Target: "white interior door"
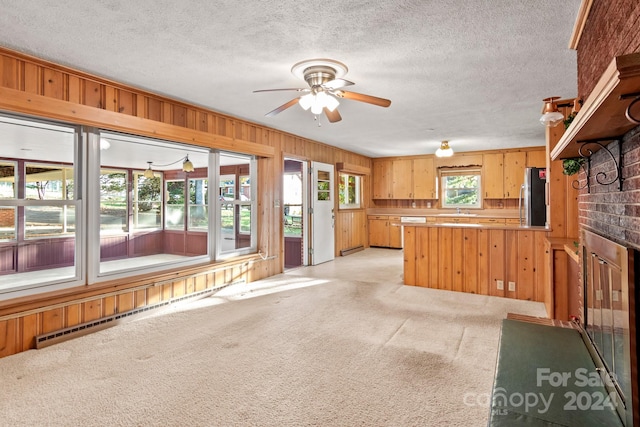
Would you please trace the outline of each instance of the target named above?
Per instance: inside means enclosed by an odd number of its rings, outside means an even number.
[[[329,261],[334,259],[335,247],[335,240],[334,225],[335,221],[334,180],[334,165],[316,162],[312,162],[312,198],[311,202],[312,214],[311,216],[312,230],[311,264],[314,265]]]

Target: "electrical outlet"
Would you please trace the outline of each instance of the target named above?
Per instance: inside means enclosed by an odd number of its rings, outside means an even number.
[[[512,281],[508,282],[508,290],[511,292],[515,292],[516,288],[516,283]]]
[[[502,280],[498,280],[496,281],[497,287],[497,289],[500,290],[504,290],[504,282]]]

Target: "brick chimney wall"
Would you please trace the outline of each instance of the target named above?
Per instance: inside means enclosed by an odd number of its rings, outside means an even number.
[[[614,57],[621,55],[640,51],[640,0],[594,0],[577,48],[578,97],[585,100],[592,91],[600,77]]]
[[[623,188],[619,191],[618,182],[608,185],[599,184],[596,180],[596,175],[601,172],[607,175],[600,175],[600,182],[607,182],[616,177],[614,162],[604,149],[591,156],[591,167],[590,192],[586,187],[581,190],[578,199],[580,226],[606,236],[623,245],[640,248],[640,178],[640,127],[636,127],[622,138],[622,145],[618,142],[603,142],[617,160],[620,148],[623,154],[621,164],[622,168]],[[578,96],[583,99],[587,98],[614,57],[625,54],[640,52],[640,0],[594,0],[577,48]],[[580,185],[584,186],[586,182],[585,173],[581,172],[578,177]],[[610,135],[615,138],[621,135]]]
[[[580,226],[605,236],[622,245],[635,248],[640,250],[640,125],[624,136],[620,142],[613,142],[607,145],[607,149],[612,152],[612,156],[602,149],[591,156],[591,174],[589,191],[586,187],[580,191],[578,199]],[[622,192],[618,188],[619,182],[607,183],[615,179],[618,173],[613,159],[618,160],[620,149],[622,149]],[[586,173],[582,171],[578,177],[580,186],[585,186],[586,182]],[[599,180],[605,184],[598,183],[596,176]]]

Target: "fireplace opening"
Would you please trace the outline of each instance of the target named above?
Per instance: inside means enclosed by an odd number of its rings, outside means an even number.
[[[582,279],[584,294],[584,309],[582,315],[583,338],[591,354],[600,377],[609,394],[611,400],[625,426],[631,426],[633,422],[633,395],[637,401],[637,381],[632,380],[637,377],[635,306],[635,249],[625,247],[597,234],[583,230],[582,235],[583,250],[582,257]]]

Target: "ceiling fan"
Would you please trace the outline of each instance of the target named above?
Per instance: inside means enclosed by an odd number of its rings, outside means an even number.
[[[290,88],[257,90],[253,93],[279,91],[295,91],[305,93],[270,111],[265,116],[272,117],[298,103],[305,110],[310,110],[316,116],[324,112],[330,123],[339,122],[342,118],[338,111],[339,99],[348,99],[367,103],[383,107],[387,107],[391,104],[390,100],[373,96],[343,90],[343,88],[355,84],[342,78],[348,71],[346,65],[332,59],[312,59],[299,62],[292,67],[291,71],[295,76],[305,80],[309,86],[308,88]]]

